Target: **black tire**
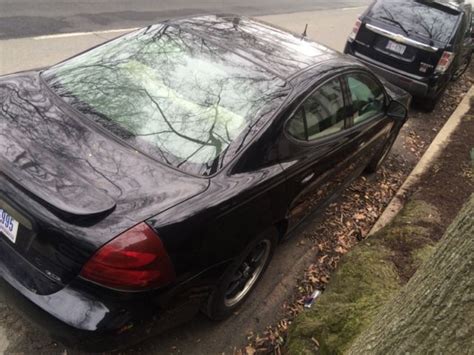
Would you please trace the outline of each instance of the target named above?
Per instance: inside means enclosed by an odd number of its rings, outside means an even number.
[[[381,150],[375,155],[366,167],[364,171],[365,174],[372,174],[376,172],[384,162],[386,159],[398,135],[399,134],[392,133],[391,137],[389,139],[385,144]]]
[[[435,108],[438,101],[444,90],[434,98],[426,98],[418,97],[414,98],[413,103],[414,103],[414,107],[428,113],[433,111]]]
[[[464,58],[462,62],[459,66],[454,72],[452,77],[452,81],[456,81],[457,80],[466,72],[470,65],[472,55],[470,55],[465,58]]]
[[[268,266],[278,242],[278,236],[276,228],[268,232],[263,234],[251,242],[234,262],[230,265],[216,288],[212,293],[202,310],[211,320],[222,320],[227,318],[233,314],[245,301],[251,293]],[[259,252],[262,252],[262,264],[252,270],[250,259],[258,257]],[[250,275],[250,271],[248,271],[248,276],[244,275],[247,268],[253,272],[259,272],[255,275]],[[252,283],[249,286],[244,279],[248,277],[247,283],[253,279]],[[238,274],[242,277],[241,281],[237,280]],[[237,293],[241,290],[243,294]],[[233,294],[234,290],[237,294]]]
[[[427,98],[423,101],[422,106],[423,110],[427,112],[432,112],[435,108],[438,101],[438,98]]]

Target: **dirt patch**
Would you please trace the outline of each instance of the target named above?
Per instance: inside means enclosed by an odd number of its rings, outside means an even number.
[[[450,223],[457,214],[460,208],[469,197],[473,191],[474,177],[473,173],[474,169],[471,155],[474,148],[474,100],[472,100],[470,109],[463,119],[459,127],[453,134],[448,145],[431,169],[425,175],[415,187],[416,191],[415,196],[435,206],[439,206],[441,215],[441,221],[440,226],[445,226]],[[433,232],[435,238],[440,238],[444,232],[442,228]]]

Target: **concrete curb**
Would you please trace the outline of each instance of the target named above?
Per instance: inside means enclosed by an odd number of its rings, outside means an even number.
[[[405,196],[409,190],[431,166],[434,161],[439,155],[444,147],[449,143],[449,139],[451,135],[460,123],[462,118],[468,111],[470,107],[470,101],[474,96],[474,86],[472,86],[454,112],[450,117],[432,142],[429,147],[413,170],[399,189],[387,207],[369,232],[369,236],[373,234],[391,222],[404,205]]]

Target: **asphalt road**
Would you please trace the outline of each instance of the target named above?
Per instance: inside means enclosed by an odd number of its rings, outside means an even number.
[[[0,0],[0,39],[18,38],[60,33],[83,32],[123,28],[138,27],[167,18],[202,13],[236,13],[246,15],[265,15],[283,13],[290,13],[313,10],[336,9],[367,5],[371,0],[225,0],[135,0],[131,1],[119,0]]]

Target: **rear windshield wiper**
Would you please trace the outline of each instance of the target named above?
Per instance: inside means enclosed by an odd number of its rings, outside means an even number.
[[[391,18],[383,16],[381,16],[380,19],[386,20],[399,26],[406,35],[409,35],[409,33],[403,25],[399,22]]]

